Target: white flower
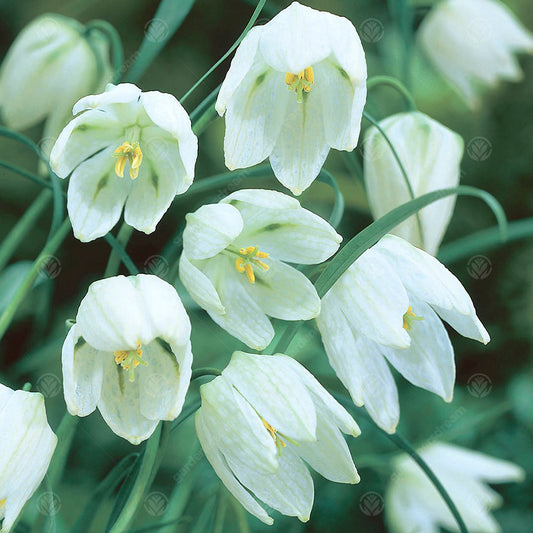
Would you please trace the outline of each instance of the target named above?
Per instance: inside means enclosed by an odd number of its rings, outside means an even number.
[[[479,89],[485,86],[495,87],[500,80],[517,81],[522,79],[523,73],[514,54],[520,52],[533,53],[533,37],[529,31],[525,29],[506,6],[497,0],[445,0],[434,6],[419,28],[418,35],[420,45],[434,66],[471,108],[479,107]]]
[[[440,189],[455,187],[459,184],[460,166],[464,148],[464,142],[460,136],[426,115],[419,112],[407,112],[391,116],[379,123],[395,149],[408,177],[414,197]],[[386,140],[376,127],[372,125],[365,136],[365,157],[364,174],[369,203],[374,218],[379,218],[398,206],[412,199],[406,180]],[[452,196],[440,200],[422,209],[417,216],[412,216],[394,229],[393,233],[426,250],[430,255],[435,255],[451,218],[456,198]]]
[[[321,312],[317,322],[331,365],[350,393],[355,404],[364,405],[377,424],[388,432],[394,432],[399,419],[398,392],[387,362],[391,364],[411,383],[439,395],[446,401],[451,401],[455,378],[455,368],[453,348],[441,318],[463,336],[487,343],[491,339],[477,316],[470,297],[457,278],[433,257],[398,237],[387,235],[360,256],[339,279],[323,298]]]
[[[31,497],[40,484],[46,473],[57,443],[57,438],[48,424],[43,396],[39,393],[32,393],[20,390],[15,391],[1,384],[0,386],[0,533],[9,533],[27,500]]]
[[[64,393],[68,409],[72,415],[87,416],[97,408],[111,429],[118,435],[135,444],[147,439],[153,432],[160,420],[174,420],[181,411],[191,375],[192,355],[190,341],[190,321],[176,291],[171,285],[153,275],[139,275],[129,277],[119,276],[94,282],[80,305],[75,324],[68,334],[63,346],[62,357]]]
[[[297,195],[307,188],[317,176],[331,148],[352,151],[357,144],[363,108],[366,100],[366,64],[364,52],[355,28],[349,20],[293,2],[265,25],[252,28],[240,44],[220,91],[216,105],[219,115],[226,113],[226,131],[224,143],[226,164],[229,169],[250,167],[269,157],[274,172],[279,181]]]
[[[22,30],[10,48],[2,64],[0,75],[0,111],[8,127],[18,130],[26,129],[47,118],[43,139],[55,139],[71,116],[71,108],[78,99],[91,92],[101,89],[111,76],[111,69],[108,56],[108,44],[102,33],[96,30],[86,32],[84,26],[73,19],[53,14],[46,14],[37,18]],[[46,152],[49,143],[43,143],[40,147]]]
[[[468,530],[472,533],[498,533],[502,530],[489,512],[498,507],[502,504],[501,496],[489,487],[488,483],[498,483],[522,481],[525,475],[523,469],[513,463],[492,457],[488,455],[446,443],[437,442],[419,450],[419,453],[443,485],[462,517]],[[460,532],[457,524],[441,495],[417,464],[408,455],[404,454],[394,460],[394,472],[385,497],[385,508],[388,527],[392,533],[410,533],[416,531],[427,533],[437,533],[443,527],[447,531]]]
[[[192,183],[197,153],[197,138],[192,132],[190,120],[184,109],[172,95],[155,91],[143,92],[133,84],[121,84],[117,86],[110,84],[104,93],[83,98],[74,106],[73,112],[76,116],[61,133],[52,151],[50,163],[55,173],[63,179],[72,172],[69,185],[67,205],[75,236],[84,243],[105,235],[118,221],[123,208],[126,223],[148,234],[153,231],[176,195],[185,192]],[[129,178],[124,176],[125,168],[129,167]]]
[[[231,194],[217,204],[205,205],[186,217],[187,223],[183,237],[183,252],[180,262],[180,278],[194,300],[205,309],[216,323],[249,346],[259,350],[264,349],[274,337],[274,330],[267,316],[287,320],[308,320],[317,316],[320,310],[320,300],[313,285],[302,273],[285,263],[314,264],[323,262],[336,252],[342,239],[328,223],[318,216],[302,208],[297,200],[279,192],[264,190],[242,190]]]
[[[296,516],[304,522],[309,519],[314,497],[313,480],[303,460],[324,477],[332,481],[344,483],[358,483],[359,478],[342,432],[356,436],[361,432],[352,418],[304,367],[286,355],[257,355],[235,352],[228,366],[221,375],[200,388],[202,403],[195,420],[198,437],[207,458],[224,484],[248,511],[267,524],[272,524],[273,520],[253,496],[285,515]]]

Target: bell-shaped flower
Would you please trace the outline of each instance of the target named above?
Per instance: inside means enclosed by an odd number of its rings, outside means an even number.
[[[67,207],[75,236],[84,243],[105,235],[117,222],[124,206],[124,218],[127,224],[148,234],[154,230],[176,195],[185,192],[192,183],[197,153],[197,139],[192,131],[189,117],[181,105],[172,95],[155,91],[143,92],[133,84],[108,85],[104,93],[85,97],[76,103],[73,112],[76,116],[62,131],[52,151],[50,162],[53,170],[62,179],[71,174],[67,199]]]
[[[515,54],[522,52],[533,53],[533,35],[524,28],[507,6],[497,0],[443,0],[435,5],[423,21],[418,31],[418,40],[421,47],[433,65],[471,108],[480,107],[480,89],[496,86],[500,80],[517,81],[522,80],[523,74]]]
[[[88,30],[76,20],[55,14],[45,14],[35,19],[21,31],[7,53],[0,70],[0,112],[7,126],[16,130],[26,129],[46,119],[43,139],[55,140],[71,116],[71,110],[76,101],[87,94],[102,89],[111,78],[111,66],[109,62],[108,41],[99,30],[93,29]],[[41,147],[48,157],[52,142],[41,143]]]
[[[20,390],[13,390],[6,386],[0,384],[0,533],[10,533],[23,507],[39,486],[47,471],[57,443],[57,438],[48,424],[43,396],[39,393],[33,393]]]
[[[325,478],[339,483],[358,483],[359,478],[342,432],[356,436],[361,432],[353,419],[303,366],[286,355],[257,355],[235,352],[229,364],[219,377],[200,387],[202,403],[195,420],[198,437],[207,458],[226,487],[249,512],[267,524],[272,524],[272,519],[257,499],[287,516],[296,516],[304,522],[309,519],[314,497],[313,481],[304,461]]]
[[[193,299],[206,311],[217,324],[252,348],[262,351],[274,337],[274,330],[267,316],[285,320],[308,320],[317,316],[320,310],[320,300],[314,287],[305,275],[285,262],[310,265],[323,262],[336,252],[342,239],[326,221],[300,206],[297,200],[279,192],[264,190],[241,190],[231,194],[216,204],[205,205],[186,217],[187,223],[183,236],[183,253],[180,260],[180,278]]]
[[[373,216],[377,219],[398,206],[412,199],[411,193],[416,197],[440,189],[455,187],[459,184],[460,164],[463,155],[464,143],[459,135],[421,112],[408,112],[390,116],[378,124],[393,146],[408,178],[407,182],[394,154],[382,133],[374,126],[370,127],[365,136],[364,167],[364,174],[368,199]],[[433,203],[397,226],[392,232],[435,256],[451,218],[455,204],[455,196],[450,196]]]
[[[417,451],[432,470],[444,487],[454,503],[468,530],[473,533],[498,533],[502,530],[491,514],[491,510],[502,506],[502,498],[497,492],[490,488],[489,484],[520,482],[526,477],[523,469],[516,464],[458,446],[441,442],[436,442]],[[451,532],[460,532],[458,526],[450,510],[433,484],[415,462],[405,453],[393,460],[394,471],[385,496],[385,511],[388,528],[391,533],[410,533],[414,531],[437,533],[441,528]]]
[[[415,385],[441,396],[446,401],[451,401],[455,379],[454,351],[441,318],[463,336],[474,339],[486,344],[491,339],[477,316],[471,299],[458,279],[435,258],[398,237],[387,235],[360,256],[337,281],[323,298],[321,312],[317,322],[330,363],[339,378],[349,391],[355,405],[364,405],[375,422],[386,431],[393,433],[399,420],[399,405],[397,388],[387,362],[394,366],[402,376]]]
[[[357,144],[363,108],[366,100],[366,63],[363,48],[353,24],[345,18],[312,9],[294,2],[265,25],[252,28],[240,44],[218,96],[216,108],[220,115],[226,114],[226,130],[224,142],[225,159],[228,169],[250,167],[269,157],[274,172],[279,181],[297,195],[307,188],[317,176],[331,148],[352,151]]]
[[[190,321],[175,288],[154,275],[138,275],[129,277],[117,276],[92,283],[78,310],[76,323],[70,330],[63,346],[62,358],[64,394],[68,410],[72,415],[87,416],[97,408],[108,425],[116,434],[137,445],[152,434],[160,420],[174,420],[181,411],[191,376],[192,357],[190,339]]]

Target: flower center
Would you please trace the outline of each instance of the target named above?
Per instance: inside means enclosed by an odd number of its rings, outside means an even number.
[[[412,309],[410,305],[407,310],[403,317],[403,327],[405,330],[409,330],[412,328],[413,322],[417,321],[421,321],[425,319],[424,318],[415,314]]]
[[[140,365],[146,366],[149,364],[144,360],[142,358],[143,352],[141,348],[141,344],[138,340],[137,347],[135,350],[124,351],[122,350],[112,352],[115,358],[115,362],[119,365],[125,370],[129,373],[129,381],[134,383],[135,377],[135,368]]]
[[[277,433],[278,433],[276,429],[275,429],[267,422],[261,417],[261,422],[262,420],[263,424],[273,439],[276,445],[276,447],[278,451],[278,456],[282,455],[281,454],[282,448],[286,447],[286,443],[279,437]]]
[[[269,266],[259,259],[263,258],[267,258],[269,254],[261,251],[256,247],[251,246],[246,248],[241,248],[239,252],[239,257],[236,259],[235,266],[239,273],[245,273],[247,278],[250,283],[255,283],[255,276],[253,268],[253,265],[259,266],[266,271],[269,270]]]
[[[298,74],[291,73],[287,72],[285,76],[285,80],[289,90],[296,92],[297,100],[298,104],[303,102],[303,93],[309,93],[314,82],[314,73],[312,67],[307,67]]]
[[[115,172],[121,179],[124,175],[124,170],[126,162],[129,161],[130,165],[129,173],[132,180],[137,178],[142,161],[143,155],[139,143],[135,142],[135,143],[124,142],[121,146],[117,148],[113,154],[113,157],[117,159],[115,166]]]

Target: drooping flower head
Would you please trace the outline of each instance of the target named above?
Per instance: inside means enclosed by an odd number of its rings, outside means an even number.
[[[475,108],[480,104],[479,92],[484,86],[495,87],[500,80],[519,81],[524,75],[514,54],[521,52],[533,53],[533,35],[523,27],[506,5],[497,0],[444,0],[435,5],[422,23],[418,31],[419,43],[434,66],[458,93],[470,107]]]
[[[9,533],[22,509],[38,487],[46,474],[57,443],[57,438],[48,424],[43,397],[40,393],[33,393],[20,390],[13,390],[0,383],[0,517],[1,533]]]
[[[129,277],[119,276],[94,282],[79,307],[75,325],[71,328],[63,346],[62,359],[65,401],[71,415],[86,416],[98,408],[109,427],[118,435],[136,444],[148,438],[153,432],[160,420],[174,420],[181,411],[190,380],[192,359],[190,340],[190,321],[176,291],[172,286],[155,276],[143,274]]]
[[[322,299],[322,308],[317,322],[329,360],[337,375],[349,391],[355,404],[364,405],[377,424],[388,432],[394,432],[399,419],[399,405],[397,388],[387,362],[391,364],[411,383],[439,395],[446,401],[451,401],[455,379],[455,365],[453,348],[441,318],[463,336],[488,344],[490,337],[477,316],[471,299],[459,280],[435,258],[398,237],[387,235],[360,256],[337,281]]]
[[[498,533],[502,530],[489,512],[502,504],[502,497],[487,485],[491,484],[523,481],[525,474],[524,470],[516,464],[448,443],[436,442],[417,451],[432,470],[444,487],[456,506],[469,531],[474,533]],[[454,532],[460,531],[454,518],[439,492],[416,463],[405,453],[393,460],[394,472],[385,497],[385,508],[387,524],[391,533],[410,533],[414,531],[433,532],[437,533],[442,528]]]
[[[83,98],[74,106],[73,112],[76,116],[61,133],[52,151],[50,162],[53,170],[62,179],[72,172],[68,191],[67,206],[75,236],[83,242],[88,242],[106,234],[119,220],[123,208],[126,223],[148,234],[153,232],[175,196],[186,191],[193,181],[197,150],[197,138],[192,132],[190,120],[184,109],[172,95],[155,91],[143,92],[135,85],[126,83],[115,86],[110,84],[104,93]]]
[[[248,511],[267,524],[274,522],[257,499],[288,516],[297,516],[302,522],[309,519],[314,497],[313,482],[305,462],[328,480],[343,483],[357,483],[359,478],[342,432],[356,436],[361,432],[352,418],[304,367],[286,355],[257,355],[235,352],[229,364],[219,377],[201,387],[202,405],[196,415],[196,429],[201,444],[207,458],[226,487]]]
[[[267,316],[287,320],[306,320],[316,317],[320,310],[320,300],[314,287],[304,274],[285,263],[314,264],[323,262],[336,252],[342,239],[326,221],[300,206],[297,200],[279,192],[264,190],[241,190],[231,194],[216,204],[204,205],[195,212],[187,215],[187,224],[183,237],[183,252],[180,262],[180,278],[194,300],[207,311],[213,320],[231,334],[255,349],[264,349],[274,337],[274,331]]]
[[[226,164],[229,169],[253,166],[268,157],[278,180],[295,194],[299,194],[309,186],[317,176],[331,148],[352,151],[357,144],[363,107],[366,99],[366,63],[363,48],[353,24],[345,18],[312,9],[294,2],[265,25],[252,28],[240,44],[220,91],[216,106],[220,115],[226,114],[226,130],[224,144]]]
[[[429,192],[459,185],[460,163],[463,155],[464,143],[461,136],[421,112],[408,112],[394,115],[380,121],[379,125],[394,147],[408,178],[415,198]],[[364,168],[364,178],[370,206],[374,218],[379,218],[400,205],[412,199],[406,180],[384,136],[375,126],[371,126],[365,135]],[[452,196],[440,200],[424,208],[396,227],[392,233],[401,237],[431,254],[435,255],[451,218],[456,198]]]

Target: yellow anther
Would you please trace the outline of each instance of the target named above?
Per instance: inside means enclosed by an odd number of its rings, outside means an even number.
[[[115,351],[113,353],[115,360],[116,364],[120,365],[125,370],[129,373],[129,378],[130,382],[133,382],[135,378],[134,373],[134,369],[140,365],[147,366],[148,363],[142,359],[143,352],[140,341],[138,341],[136,349],[127,351],[123,350]]]
[[[422,321],[424,317],[418,316],[413,312],[413,311],[411,306],[408,306],[408,308],[406,312],[403,317],[403,328],[406,330],[410,330],[412,326],[412,322],[415,321]]]
[[[261,417],[263,424],[267,430],[270,434],[274,441],[278,450],[278,454],[281,455],[281,450],[286,447],[286,443],[280,438],[276,429],[275,429],[267,422]]]
[[[314,73],[313,68],[309,66],[297,74],[291,73],[286,73],[285,80],[289,90],[296,92],[298,104],[303,102],[303,93],[309,93],[314,82]]]
[[[5,506],[6,498],[2,499],[0,501],[0,509],[1,509]]]
[[[138,177],[139,169],[142,163],[143,155],[140,147],[138,143],[134,143],[124,142],[121,146],[117,148],[113,154],[113,157],[117,158],[115,165],[115,172],[117,176],[122,178],[124,175],[125,164],[129,161],[130,165],[130,169],[129,171],[131,179],[135,179]]]
[[[259,266],[265,271],[269,270],[269,266],[259,259],[257,258],[267,258],[269,254],[258,250],[255,246],[250,246],[245,248],[241,248],[239,251],[240,257],[237,258],[235,262],[235,267],[239,273],[245,273],[247,278],[250,283],[255,283],[255,274],[253,269],[253,265]]]

